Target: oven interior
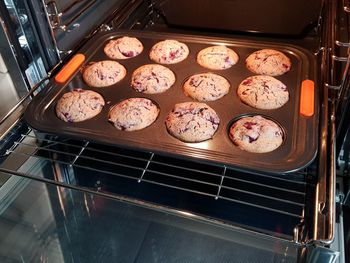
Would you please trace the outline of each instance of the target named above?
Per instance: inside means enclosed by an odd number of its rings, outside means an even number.
[[[220,23],[211,26],[203,22],[207,14],[205,8],[198,10],[198,16],[185,15],[183,20],[179,19],[179,8],[174,7],[175,1],[115,1],[111,4],[94,1],[46,1],[44,6],[39,1],[30,0],[26,1],[6,1],[0,5],[5,23],[13,27],[10,34],[3,33],[7,41],[19,43],[17,34],[26,36],[27,43],[15,49],[25,63],[18,65],[23,73],[19,79],[31,89],[19,98],[15,109],[1,119],[1,125],[7,127],[3,133],[1,166],[2,178],[8,178],[13,175],[31,179],[45,183],[49,189],[70,189],[78,195],[92,194],[122,201],[123,206],[136,205],[138,209],[149,208],[159,216],[161,212],[203,224],[207,224],[233,231],[242,231],[297,244],[297,253],[302,254],[302,247],[330,244],[334,237],[335,186],[335,169],[336,155],[334,145],[337,131],[337,144],[341,145],[346,138],[347,122],[343,120],[347,107],[348,65],[347,26],[348,18],[346,4],[334,1],[310,1],[303,10],[312,14],[308,18],[289,30],[290,34],[285,34],[287,28],[273,26],[266,30],[241,27],[248,24],[243,20],[233,25],[225,20],[214,19]],[[290,43],[301,46],[315,53],[319,66],[320,107],[321,111],[319,123],[320,135],[318,155],[313,163],[300,171],[286,175],[247,172],[222,165],[186,160],[146,151],[141,151],[106,145],[44,133],[29,128],[20,117],[31,96],[35,96],[69,59],[90,37],[99,32],[119,29],[140,30],[197,35],[223,36],[243,39]],[[347,167],[349,155],[346,148],[341,151],[342,167]],[[236,1],[219,1],[216,12],[229,4],[234,5]],[[191,11],[198,6],[197,1],[182,1]],[[41,15],[37,15],[33,10],[41,10]],[[334,24],[334,19],[340,20],[341,24]],[[14,23],[14,13],[18,19]],[[205,1],[204,6],[212,2]],[[23,30],[26,25],[30,30]],[[336,120],[339,128],[335,128]],[[293,5],[292,0],[287,3]]]

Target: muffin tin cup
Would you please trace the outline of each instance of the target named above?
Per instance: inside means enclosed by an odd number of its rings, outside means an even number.
[[[317,86],[315,90],[315,114],[309,118],[299,114],[301,86],[303,80],[310,79],[317,85],[316,72],[316,58],[308,51],[299,47],[287,44],[245,41],[228,38],[211,38],[207,37],[153,32],[125,31],[118,30],[117,32],[101,33],[85,45],[79,52],[85,55],[86,59],[81,68],[92,62],[110,59],[104,54],[103,49],[109,40],[123,36],[137,37],[144,45],[143,52],[136,57],[117,61],[125,67],[127,71],[125,78],[114,85],[101,88],[90,87],[83,81],[80,69],[65,84],[58,84],[52,79],[48,84],[32,101],[26,111],[24,117],[28,124],[35,129],[46,132],[77,138],[83,138],[92,141],[186,158],[193,158],[201,162],[209,162],[226,165],[240,170],[251,171],[258,173],[277,173],[282,174],[296,171],[305,167],[314,159],[317,153],[318,141],[318,131],[319,107],[317,103],[319,96]],[[166,128],[165,119],[176,103],[185,102],[194,100],[184,94],[182,86],[186,79],[193,74],[212,72],[222,76],[230,82],[230,92],[219,100],[206,102],[220,116],[220,124],[212,139],[198,143],[188,143],[180,141],[169,134]],[[247,77],[255,75],[246,68],[245,63],[246,57],[253,52],[265,48],[275,49],[281,51],[291,59],[292,69],[284,75],[275,77],[287,85],[290,95],[289,101],[279,109],[271,110],[261,110],[253,108],[240,101],[237,92],[238,85]],[[159,94],[145,94],[135,91],[131,86],[131,77],[134,70],[143,65],[155,63],[149,58],[149,51],[154,44],[165,39],[173,39],[186,43],[190,51],[189,56],[184,61],[174,64],[163,65],[173,71],[176,77],[175,83],[169,90]],[[281,126],[284,132],[284,143],[271,153],[251,153],[243,151],[233,144],[228,135],[227,128],[235,118],[253,115],[259,115],[275,121]],[[108,120],[108,114],[110,107],[125,99],[133,97],[142,97],[150,99],[161,109],[156,121],[144,129],[131,132],[119,131]],[[55,111],[56,102],[64,93],[76,88],[88,89],[98,92],[104,97],[106,104],[100,114],[89,120],[78,123],[66,123],[57,117]],[[196,61],[196,57],[199,51],[212,45],[225,45],[234,50],[240,56],[237,64],[226,70],[210,70],[199,65]]]
[[[232,125],[243,118],[249,117],[260,116],[267,120],[274,122],[280,128],[282,132],[282,143],[277,149],[280,147],[283,147],[287,137],[287,135],[286,131],[282,125],[276,120],[267,115],[261,114],[242,114],[232,119],[228,124],[226,129],[227,131],[228,137],[229,137],[231,126],[232,128]],[[232,140],[230,141],[234,144],[232,141]],[[257,154],[259,154],[258,152]]]

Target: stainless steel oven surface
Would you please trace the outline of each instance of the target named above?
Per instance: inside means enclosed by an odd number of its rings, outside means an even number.
[[[111,1],[87,0],[71,1],[8,0],[0,2],[1,27],[0,38],[1,58],[0,71],[10,82],[1,86],[0,123],[1,138],[0,147],[0,262],[295,262],[348,262],[348,207],[348,176],[349,154],[348,83],[350,61],[348,23],[350,9],[348,1],[266,1],[263,5],[258,1],[193,1],[155,0]],[[103,57],[102,52],[89,49],[106,45],[104,36],[119,36],[124,35],[140,37],[145,43],[144,55],[134,62],[118,61],[126,66],[128,74],[122,85],[127,86],[133,70],[138,66],[149,63],[148,51],[155,40],[181,37],[194,50],[188,61],[194,61],[197,49],[208,43],[227,43],[237,48],[240,55],[239,74],[246,74],[244,60],[252,47],[264,46],[284,50],[289,47],[306,54],[301,60],[296,56],[292,62],[304,70],[302,75],[292,74],[285,80],[295,85],[287,112],[261,112],[272,116],[289,129],[288,136],[295,133],[301,139],[303,148],[312,148],[313,156],[307,159],[298,147],[294,154],[306,163],[296,168],[291,161],[272,154],[261,157],[240,156],[238,162],[217,155],[215,160],[200,151],[190,151],[179,143],[170,147],[161,147],[167,135],[156,129],[152,131],[157,144],[148,141],[146,137],[139,140],[122,132],[118,133],[119,138],[112,140],[106,135],[102,141],[90,133],[102,127],[101,133],[108,129],[97,122],[87,130],[81,124],[73,133],[65,132],[65,126],[55,126],[55,114],[50,105],[61,89],[79,84],[87,88],[79,78],[82,65],[78,65],[67,78],[73,80],[58,86],[54,79],[69,63],[75,54],[82,53],[87,57],[86,63]],[[299,113],[301,93],[300,87],[304,79],[314,80],[315,90],[313,125],[309,126],[303,121],[287,120],[289,114]],[[176,71],[177,78],[183,78],[199,69],[194,63],[189,62],[169,67]],[[166,107],[178,99],[191,100],[175,90],[168,99],[164,96],[159,105]],[[238,83],[230,70],[222,73],[232,84],[230,95],[234,96]],[[113,94],[107,90],[101,92],[114,98],[133,96],[133,92]],[[232,110],[226,99],[220,106],[222,116]],[[176,89],[181,90],[182,79],[178,79]],[[46,119],[35,118],[50,111]],[[249,106],[238,106],[240,114]],[[226,146],[220,141],[215,150]],[[224,124],[219,133],[226,132]],[[125,143],[132,138],[134,144]]]

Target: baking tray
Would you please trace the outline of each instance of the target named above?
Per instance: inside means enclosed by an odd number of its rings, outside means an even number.
[[[99,34],[84,46],[79,52],[86,56],[86,60],[78,71],[65,84],[59,84],[52,80],[30,103],[24,115],[26,121],[33,128],[41,131],[109,144],[149,151],[186,158],[194,158],[200,161],[224,164],[237,169],[265,173],[287,173],[301,169],[310,163],[316,155],[318,144],[318,119],[319,115],[318,102],[318,89],[315,87],[315,114],[310,117],[303,117],[299,112],[301,84],[303,80],[309,79],[317,83],[315,67],[316,63],[315,58],[311,53],[299,47],[285,44],[247,41],[237,40],[229,38],[213,38],[198,36],[153,32],[120,31]],[[189,97],[185,96],[182,90],[182,84],[191,75],[210,71],[219,74],[228,79],[231,85],[230,92],[220,100],[206,103],[217,112],[221,121],[217,131],[212,139],[198,143],[186,143],[178,140],[168,133],[164,122],[167,115],[173,108],[176,103],[190,101],[194,101]],[[292,68],[290,72],[276,78],[286,84],[290,93],[290,100],[282,107],[275,110],[259,110],[242,103],[236,94],[237,87],[242,80],[249,76],[256,75],[245,68],[245,58],[253,52],[263,48],[270,48],[282,51],[288,55],[292,63]],[[141,65],[155,63],[149,59],[149,51],[154,44],[164,39],[175,39],[188,44],[190,53],[186,60],[172,65],[165,65],[175,73],[176,81],[173,87],[161,94],[148,95],[136,92],[130,85],[132,72]],[[109,59],[102,50],[106,43],[111,39],[126,35],[136,37],[144,44],[144,50],[140,55],[131,59],[118,61],[127,68],[127,75],[123,80],[112,86],[101,88],[95,88],[87,86],[82,79],[81,69],[90,62]],[[274,151],[267,153],[251,153],[241,150],[230,141],[228,134],[228,129],[233,120],[243,116],[257,114],[262,115],[275,121],[283,127],[285,134],[283,144]],[[155,123],[142,130],[129,132],[117,130],[108,120],[108,112],[111,107],[122,100],[130,97],[144,97],[153,100],[160,108],[160,113]],[[66,123],[58,118],[55,113],[55,106],[58,99],[66,92],[76,88],[89,89],[100,93],[105,99],[106,105],[98,116],[86,121],[77,123]],[[199,51],[209,46],[223,44],[235,50],[239,56],[239,62],[229,69],[215,71],[203,68],[196,63],[196,56]]]

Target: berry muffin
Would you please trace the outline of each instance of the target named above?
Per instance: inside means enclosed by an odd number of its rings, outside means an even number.
[[[132,76],[131,85],[136,91],[147,94],[155,94],[164,92],[170,88],[175,82],[175,76],[173,72],[169,69],[161,65],[155,64],[145,65],[140,67],[133,72]]]
[[[199,142],[207,140],[213,137],[218,128],[220,121],[219,117],[214,110],[204,103],[194,102],[186,102],[182,103],[176,104],[174,108],[168,115],[165,122],[168,132],[175,137],[180,140],[186,142]]]
[[[270,76],[260,76],[252,76],[247,78],[241,82],[238,88],[237,93],[240,99],[245,103],[252,107],[259,109],[276,109],[281,107],[288,102],[289,98],[289,93],[286,86],[280,81]]]
[[[246,60],[246,67],[251,71],[257,74],[273,76],[277,76],[282,75],[287,72],[291,70],[291,61],[286,55],[279,51],[270,49],[263,49],[255,52],[248,56]]]
[[[117,39],[113,39],[108,42],[104,49],[104,52],[109,58],[114,59],[127,59],[132,58],[140,54],[143,50],[143,45],[137,38],[125,36]]]
[[[200,51],[197,56],[197,63],[203,67],[214,70],[222,70],[230,68],[238,62],[239,58],[236,52],[235,52],[231,49],[225,46],[211,46]]]
[[[198,74],[192,76],[184,83],[183,88],[185,95],[199,101],[213,101],[217,100],[221,98],[229,92],[230,85],[228,81],[223,77],[219,75],[212,73],[204,73]]]
[[[278,148],[282,144],[283,140],[283,132],[280,126],[274,122],[270,120],[266,119],[261,116],[257,115],[257,116],[248,117],[244,117],[235,122],[230,128],[229,136],[233,143],[238,146],[242,150],[254,153],[263,153],[270,152]]]
[[[155,44],[152,48],[150,52],[150,59],[158,63],[163,64],[173,64],[178,63],[186,59],[189,54],[189,50],[186,44],[183,43],[175,40],[165,40]]]
[[[83,70],[83,78],[87,85],[94,87],[104,87],[112,85],[120,81],[124,78],[126,74],[126,70],[124,66],[115,61],[106,60],[104,61],[96,62],[89,65]]]
[[[151,100],[144,98],[129,98],[113,106],[110,111],[108,117],[109,120],[117,129],[125,131],[131,131],[140,130],[145,128],[152,124],[157,118],[159,113],[159,109]]]
[[[62,120],[66,122],[79,122],[90,119],[94,117],[100,113],[102,109],[105,104],[103,97],[98,93],[90,90],[76,89],[71,91],[64,94],[58,101],[56,105],[56,113],[58,117]]]

